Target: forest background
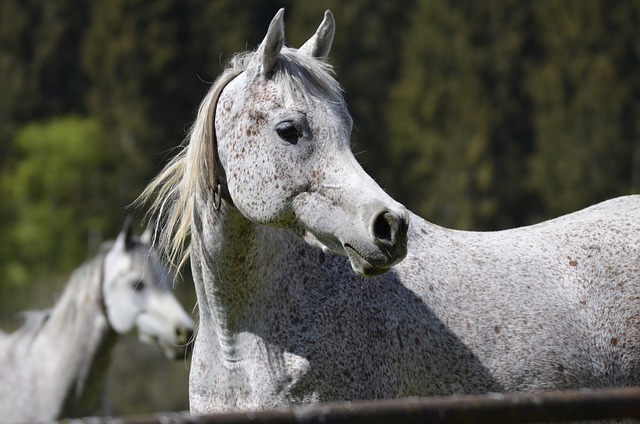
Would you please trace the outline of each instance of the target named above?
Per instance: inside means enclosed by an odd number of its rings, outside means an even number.
[[[433,223],[460,229],[495,230],[535,223],[620,195],[640,192],[640,1],[604,0],[476,1],[456,0],[352,1],[125,0],[1,0],[0,11],[0,326],[7,331],[18,326],[17,311],[51,306],[70,272],[95,252],[100,242],[116,236],[131,203],[179,146],[208,87],[234,52],[256,47],[278,7],[286,7],[286,42],[296,48],[313,34],[326,8],[333,10],[338,28],[330,58],[355,121],[352,146],[364,168],[395,198]],[[167,364],[157,349],[143,348],[131,338],[120,345],[109,377],[114,414],[187,409],[187,363]],[[187,276],[176,288],[188,309],[194,308],[193,290]]]

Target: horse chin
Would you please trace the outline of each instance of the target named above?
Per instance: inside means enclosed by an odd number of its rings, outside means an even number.
[[[139,340],[145,343],[150,344],[155,344],[159,345],[163,352],[166,358],[170,360],[179,360],[187,358],[190,356],[191,349],[190,349],[185,345],[179,345],[174,342],[167,341],[158,336],[155,336],[143,333],[139,333],[138,336]]]
[[[181,346],[172,345],[168,346],[162,346],[166,358],[170,360],[181,360],[190,357],[191,349],[188,349],[187,346]]]
[[[380,275],[388,271],[395,262],[387,266],[387,264],[382,265],[378,264],[373,264],[367,260],[354,248],[349,244],[340,244],[339,242],[333,243],[320,241],[313,233],[306,231],[303,237],[306,243],[311,246],[320,249],[325,253],[332,253],[344,256],[347,256],[355,273],[364,277],[372,277]]]
[[[304,241],[310,246],[316,248],[321,249],[325,254],[330,253],[345,254],[340,250],[336,250],[334,247],[333,249],[328,246],[328,243],[326,244],[320,241],[317,236],[315,236],[311,231],[306,231],[303,236]]]
[[[353,270],[359,275],[365,277],[374,277],[383,274],[388,271],[390,267],[377,266],[370,263],[357,252],[354,248],[349,245],[345,245],[344,248],[346,254],[350,261]]]

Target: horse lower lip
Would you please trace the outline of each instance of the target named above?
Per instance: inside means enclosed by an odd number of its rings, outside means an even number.
[[[355,249],[349,244],[345,244],[344,249],[355,271],[363,276],[367,277],[371,277],[379,275],[384,273],[389,270],[389,267],[380,266],[372,264],[368,261]]]

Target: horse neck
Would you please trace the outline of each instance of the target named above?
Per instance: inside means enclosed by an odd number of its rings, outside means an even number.
[[[100,255],[74,272],[61,297],[53,309],[39,336],[45,343],[47,338],[50,344],[58,347],[47,352],[48,360],[57,365],[56,373],[62,392],[66,393],[61,416],[79,415],[94,412],[98,405],[104,384],[105,375],[109,364],[110,354],[116,342],[116,334],[110,327],[102,305],[103,275],[103,256]]]
[[[266,295],[265,290],[278,290],[279,281],[270,270],[277,266],[289,245],[286,239],[291,236],[286,232],[250,222],[236,209],[223,201],[222,206],[219,211],[214,210],[211,199],[195,207],[192,241],[191,264],[197,293],[201,324],[199,332],[212,330],[218,337],[232,339],[246,322],[247,313],[255,314],[251,317],[256,320],[255,311],[248,306],[251,300],[253,304]]]

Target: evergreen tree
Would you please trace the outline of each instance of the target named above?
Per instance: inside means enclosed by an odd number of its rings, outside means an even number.
[[[72,113],[83,113],[84,109],[83,94],[87,87],[86,80],[78,66],[77,59],[80,41],[83,37],[84,24],[88,12],[85,4],[70,0],[57,0],[44,3],[31,0],[3,0],[0,5],[0,94],[0,168],[11,158],[13,153],[11,140],[18,128],[31,120],[38,120],[55,115],[62,115]]]
[[[100,150],[100,130],[95,121],[74,117],[69,117],[40,124],[29,124],[20,130],[16,138],[16,148],[20,157],[15,169],[5,170],[0,183],[5,193],[4,201],[12,206],[13,218],[6,240],[12,247],[9,257],[5,257],[6,264],[2,281],[6,284],[23,284],[46,273],[52,274],[65,273],[74,268],[86,258],[90,252],[95,251],[102,240],[105,223],[104,212],[112,209],[104,204],[105,163]]]
[[[534,105],[536,149],[531,161],[531,185],[542,200],[544,214],[539,219],[551,217],[579,209],[606,199],[640,189],[632,180],[634,161],[639,159],[640,140],[639,123],[640,53],[638,42],[640,35],[640,2],[591,0],[582,2],[534,2],[535,17],[539,27],[540,57],[532,68],[528,80],[528,87]]]
[[[397,175],[386,174],[384,179],[410,208],[434,222],[453,227],[482,229],[512,226],[521,219],[521,206],[526,195],[520,188],[521,170],[517,165],[530,147],[527,101],[518,83],[523,71],[523,56],[527,51],[527,4],[515,1],[490,3],[438,1],[419,1],[404,43],[400,79],[393,89],[392,100],[386,114],[390,130],[389,156]]]

